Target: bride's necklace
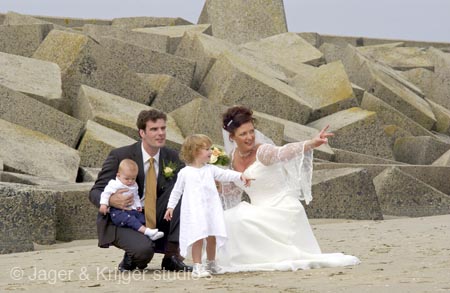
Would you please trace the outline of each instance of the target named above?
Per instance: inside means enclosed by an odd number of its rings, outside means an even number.
[[[242,158],[244,158],[250,156],[250,155],[253,151],[253,147],[250,151],[243,153],[238,149],[237,148],[238,152],[238,155]]]

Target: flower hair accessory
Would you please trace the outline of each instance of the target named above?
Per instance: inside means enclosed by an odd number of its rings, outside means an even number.
[[[163,161],[163,174],[166,179],[170,179],[175,175],[175,171],[176,171],[178,167],[177,164],[171,161],[167,162]]]
[[[228,166],[230,162],[230,158],[229,157],[223,149],[217,146],[213,146],[211,147],[212,153],[209,163],[214,165],[223,166]]]

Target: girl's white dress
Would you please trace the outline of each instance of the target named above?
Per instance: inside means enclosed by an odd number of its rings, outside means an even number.
[[[231,170],[222,169],[216,166],[207,164],[200,168],[189,166],[184,167],[178,174],[177,180],[169,198],[168,208],[174,208],[182,195],[180,218],[180,233],[179,238],[180,254],[186,258],[189,247],[198,240],[212,236],[216,236],[216,247],[218,248],[224,245],[227,239],[227,235],[224,221],[222,204],[214,180],[222,182],[226,181],[239,182],[241,173]]]
[[[228,237],[228,241],[218,252],[217,260],[227,272],[269,270],[291,270],[352,265],[360,263],[358,258],[340,253],[322,253],[313,233],[303,206],[300,200],[311,201],[312,151],[303,152],[304,143],[294,143],[279,147],[268,144],[261,145],[257,152],[256,161],[245,170],[243,174],[250,178],[254,178],[250,187],[244,188],[252,203],[240,201],[239,193],[231,194],[237,190],[230,188],[223,197],[226,208],[224,214]]]

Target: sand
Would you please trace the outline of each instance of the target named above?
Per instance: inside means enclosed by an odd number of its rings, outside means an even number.
[[[0,292],[19,291],[50,292],[197,292],[206,291],[227,292],[450,292],[450,215],[419,218],[399,218],[380,221],[310,220],[323,252],[341,252],[358,256],[363,263],[354,267],[325,268],[284,272],[258,272],[217,275],[207,279],[195,279],[188,273],[163,272],[159,270],[162,255],[156,255],[146,272],[137,271],[121,274],[115,269],[124,252],[115,248],[101,249],[96,246],[96,240],[75,241],[48,246],[36,246],[36,251],[31,252],[0,255]]]

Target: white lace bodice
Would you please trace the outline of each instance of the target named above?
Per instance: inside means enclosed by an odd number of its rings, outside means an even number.
[[[251,186],[244,189],[250,197],[252,204],[261,204],[268,205],[277,203],[282,197],[288,196],[303,200],[307,203],[312,199],[311,194],[312,164],[313,155],[312,150],[304,151],[304,142],[292,143],[279,147],[269,144],[263,144],[258,148],[256,156],[256,161],[245,170],[244,174],[253,179]],[[224,203],[224,208],[230,208],[238,204],[241,198],[241,192],[230,184],[224,186],[222,195]],[[234,151],[231,155],[233,159]]]

